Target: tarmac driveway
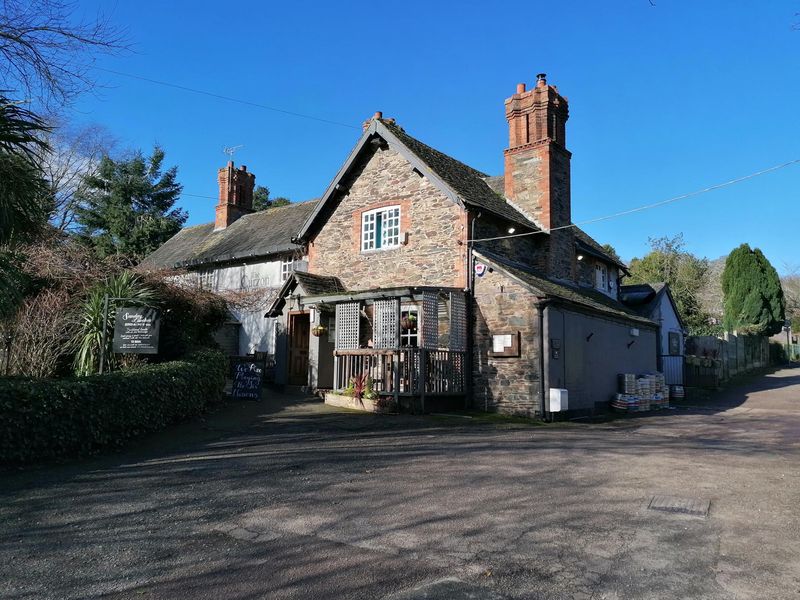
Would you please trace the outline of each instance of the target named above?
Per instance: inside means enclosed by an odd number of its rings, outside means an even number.
[[[592,425],[533,426],[493,424],[458,418],[362,415],[278,396],[260,405],[233,405],[212,417],[148,438],[126,452],[79,463],[0,476],[0,598],[392,598],[790,598],[800,593],[800,369],[780,371],[715,398],[713,407]],[[648,506],[656,495],[711,503],[707,517],[651,510]]]

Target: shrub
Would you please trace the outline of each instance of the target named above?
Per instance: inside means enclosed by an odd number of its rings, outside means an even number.
[[[204,412],[209,402],[219,400],[225,383],[226,359],[219,351],[203,350],[179,361],[144,366],[140,368],[71,379],[42,379],[20,378],[0,379],[0,463],[21,463],[83,455],[108,447],[118,446],[129,439]]]

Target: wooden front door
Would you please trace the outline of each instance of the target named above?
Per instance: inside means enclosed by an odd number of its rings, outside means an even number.
[[[304,386],[308,384],[309,348],[310,322],[308,313],[293,313],[289,315],[290,320],[289,327],[289,368],[288,381],[290,385],[297,385]]]

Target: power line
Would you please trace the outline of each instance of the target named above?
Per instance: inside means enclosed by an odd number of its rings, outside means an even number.
[[[483,242],[528,236],[581,226],[611,219],[658,207],[726,187],[799,163],[800,159],[795,159],[757,172],[698,190],[653,203],[645,205],[576,223],[552,228],[546,231],[541,230],[519,234],[513,234],[502,236],[471,240],[475,242]]]
[[[359,128],[357,126],[284,109],[219,94],[186,86],[171,83],[142,76],[95,66],[93,68],[97,70],[154,84],[220,99],[225,100],[293,116],[308,119],[333,125],[355,129]]]

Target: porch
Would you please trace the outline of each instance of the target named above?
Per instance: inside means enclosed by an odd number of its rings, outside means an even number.
[[[466,296],[461,289],[424,288],[394,288],[317,297],[307,297],[302,300],[303,307],[313,307],[319,324],[315,334],[322,332],[334,343],[332,351],[333,390],[340,393],[358,380],[369,380],[369,388],[381,397],[392,398],[398,407],[425,411],[447,399],[460,407],[467,392],[467,313]],[[319,363],[323,364],[326,359],[320,352]]]

